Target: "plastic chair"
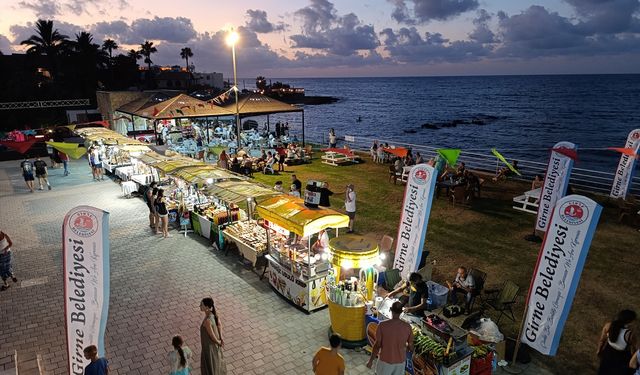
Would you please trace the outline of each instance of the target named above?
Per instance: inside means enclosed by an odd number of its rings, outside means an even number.
[[[485,272],[475,269],[470,269],[469,274],[473,279],[475,284],[475,287],[472,293],[472,297],[469,306],[469,310],[471,311],[475,302],[476,297],[480,299],[482,303],[482,294],[486,280],[487,275]]]
[[[487,290],[484,294],[494,296],[488,298],[484,306],[488,306],[501,313],[500,314],[496,322],[498,323],[503,315],[505,315],[515,322],[515,316],[512,307],[516,300],[520,287],[511,281],[506,281],[501,290]]]
[[[386,271],[385,272],[385,283],[384,288],[388,291],[393,291],[395,286],[402,280],[399,269],[391,269]]]

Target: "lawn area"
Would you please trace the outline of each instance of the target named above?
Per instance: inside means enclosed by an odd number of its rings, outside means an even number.
[[[432,278],[439,283],[455,275],[457,266],[462,265],[479,269],[487,273],[487,286],[498,286],[508,279],[520,285],[521,291],[515,310],[518,321],[523,314],[524,302],[540,245],[525,241],[523,237],[532,232],[535,215],[513,210],[511,199],[530,188],[526,184],[513,182],[494,184],[488,178],[484,185],[483,198],[473,203],[471,208],[453,207],[443,196],[435,200],[429,223],[425,247],[430,253],[429,258],[437,261]],[[576,295],[556,357],[546,357],[532,353],[537,364],[556,373],[595,373],[597,366],[596,348],[601,326],[623,308],[640,309],[640,296],[634,292],[638,282],[640,233],[632,227],[616,223],[616,208],[606,204],[606,197],[595,197],[605,208],[593,241]],[[347,183],[354,183],[357,194],[357,214],[355,226],[356,233],[375,236],[378,240],[385,234],[396,236],[405,185],[388,182],[388,166],[367,162],[357,165],[335,167],[321,164],[318,152],[312,164],[288,167],[286,172],[279,175],[254,174],[254,179],[271,187],[279,179],[288,189],[293,172],[305,184],[309,179],[327,181],[335,194],[331,200],[332,208],[344,212],[344,190]],[[503,317],[499,326],[506,336],[515,337],[519,324]],[[495,320],[497,316],[489,313]]]

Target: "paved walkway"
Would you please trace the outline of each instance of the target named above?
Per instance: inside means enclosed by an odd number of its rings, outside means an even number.
[[[93,183],[86,159],[70,163],[71,175],[63,178],[61,169],[50,170],[51,191],[28,192],[19,173],[18,162],[0,162],[0,228],[10,235],[14,243],[16,276],[22,281],[0,295],[0,374],[4,368],[2,360],[17,350],[22,359],[41,354],[45,374],[66,374],[66,358],[61,267],[61,227],[64,214],[74,206],[84,204],[95,206],[110,211],[111,271],[111,296],[106,338],[106,348],[113,375],[166,374],[166,359],[173,335],[181,334],[195,354],[194,374],[199,374],[199,358],[200,350],[199,327],[203,317],[198,307],[202,297],[213,296],[222,321],[229,374],[311,374],[311,357],[319,346],[327,344],[328,310],[307,315],[292,307],[271,290],[266,280],[260,281],[257,275],[238,262],[236,256],[213,253],[204,239],[192,234],[187,239],[174,233],[174,238],[164,239],[152,234],[148,227],[147,209],[141,198],[123,199],[119,186],[110,180]],[[373,374],[365,366],[368,356],[362,352],[344,350],[348,374]]]

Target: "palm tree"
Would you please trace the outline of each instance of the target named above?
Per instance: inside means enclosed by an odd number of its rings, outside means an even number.
[[[53,21],[47,20],[37,20],[35,27],[36,34],[21,42],[21,45],[29,46],[26,54],[42,55],[46,55],[48,58],[50,66],[49,67],[52,78],[55,79],[57,68],[58,57],[65,48],[68,37],[66,35],[60,34],[58,30],[53,28]]]
[[[113,50],[117,50],[119,46],[118,46],[116,42],[110,39],[105,39],[102,45],[102,49],[108,52],[109,56],[109,59],[112,60],[112,52]]]
[[[186,67],[188,73],[189,71],[189,58],[194,56],[190,48],[188,47],[184,47],[186,48],[182,48],[180,54],[181,58],[186,60]]]
[[[94,65],[94,67],[104,67],[108,61],[107,51],[100,49],[100,45],[93,43],[93,36],[87,32],[83,31],[76,35],[76,40],[71,42],[70,42],[73,52],[77,53],[81,61],[81,62]]]
[[[147,41],[145,41],[145,43],[141,45],[140,54],[145,57],[144,62],[148,64],[148,69],[150,72],[152,62],[151,58],[151,54],[156,53],[157,49],[153,46],[153,42]]]
[[[140,51],[134,49],[130,49],[126,56],[136,61],[142,58]]]

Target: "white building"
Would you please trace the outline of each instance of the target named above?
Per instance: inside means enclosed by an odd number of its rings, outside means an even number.
[[[198,85],[207,85],[216,88],[220,89],[224,87],[223,84],[223,74],[214,72],[212,73],[193,73],[194,79]]]

